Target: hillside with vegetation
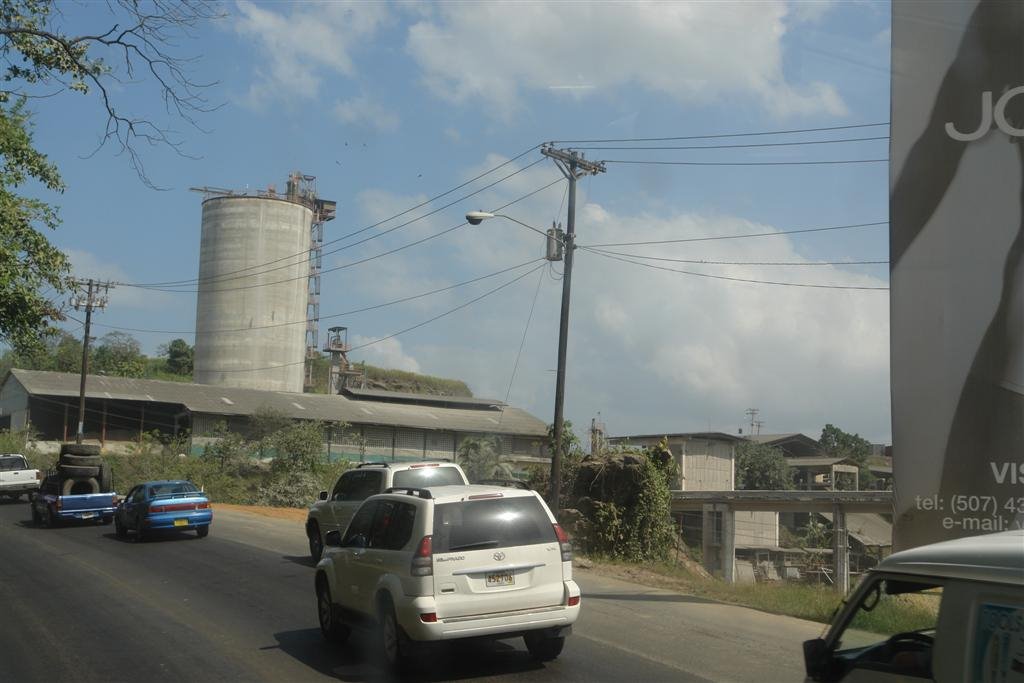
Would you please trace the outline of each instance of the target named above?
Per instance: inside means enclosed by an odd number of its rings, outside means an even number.
[[[111,332],[99,338],[90,346],[89,373],[111,376],[186,382],[193,382],[193,364],[194,348],[182,339],[176,339],[160,346],[154,356],[143,355],[139,342],[127,333]],[[352,386],[399,392],[443,396],[472,397],[472,392],[463,381],[361,364],[356,368],[366,374],[351,379]],[[10,368],[80,373],[82,360],[82,347],[80,339],[63,330],[48,337],[38,348],[20,353],[9,349],[0,354],[0,376]],[[322,356],[314,361],[314,385],[306,391],[326,394],[330,362],[329,356]]]

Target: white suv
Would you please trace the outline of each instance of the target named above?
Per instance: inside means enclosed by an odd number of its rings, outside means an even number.
[[[319,561],[322,555],[325,535],[334,529],[344,533],[352,517],[365,499],[393,487],[423,487],[469,483],[463,470],[456,464],[449,462],[428,462],[421,461],[409,463],[389,463],[383,462],[363,463],[341,475],[330,493],[321,490],[318,501],[307,512],[306,533],[313,562]]]
[[[533,491],[490,486],[442,486],[429,488],[393,490],[366,499],[343,534],[337,531],[327,533],[324,556],[317,566],[315,585],[321,631],[329,640],[344,641],[353,626],[372,627],[379,639],[379,650],[387,667],[399,669],[417,643],[485,636],[495,638],[523,636],[528,650],[539,661],[557,658],[580,611],[580,590],[572,577],[572,552],[569,540],[540,496]]]

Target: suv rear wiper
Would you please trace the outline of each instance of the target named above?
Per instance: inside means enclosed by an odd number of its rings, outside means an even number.
[[[481,541],[450,547],[448,552],[455,552],[453,551],[472,549],[492,547],[497,547],[501,542],[497,540],[487,540],[485,541]]]

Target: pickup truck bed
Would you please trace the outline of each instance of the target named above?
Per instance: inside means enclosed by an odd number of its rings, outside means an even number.
[[[55,526],[62,522],[68,522],[76,520],[88,520],[106,524],[111,523],[116,509],[117,496],[116,492],[89,493],[66,495],[61,495],[61,484],[59,478],[51,475],[44,479],[39,492],[31,502],[32,519],[37,525]]]

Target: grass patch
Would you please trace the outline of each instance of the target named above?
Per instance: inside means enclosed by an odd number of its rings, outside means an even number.
[[[843,597],[830,587],[786,582],[772,582],[748,584],[731,584],[701,575],[685,563],[658,563],[641,565],[609,560],[604,558],[580,558],[579,566],[600,574],[624,579],[632,582],[675,591],[720,602],[748,607],[771,613],[799,618],[824,624],[828,623]],[[859,629],[887,635],[934,626],[938,609],[939,597],[932,594],[911,594],[896,596],[886,596],[871,613],[859,613],[856,625]]]

